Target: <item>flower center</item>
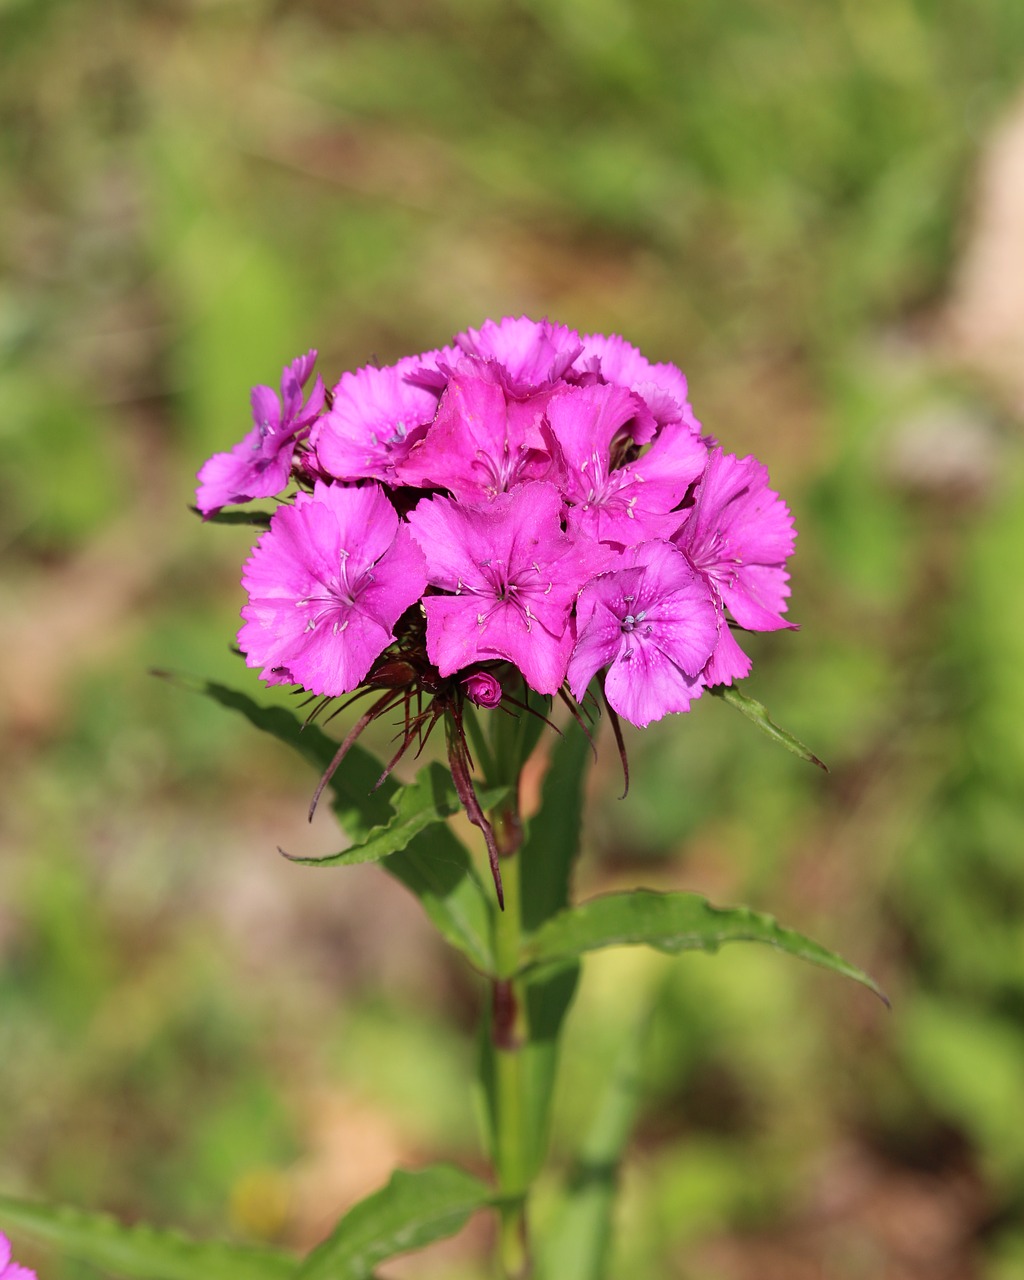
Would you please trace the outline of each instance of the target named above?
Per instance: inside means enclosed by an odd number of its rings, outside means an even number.
[[[332,631],[335,636],[345,630],[350,622],[347,616],[356,606],[359,595],[376,578],[371,568],[358,571],[350,580],[349,571],[349,552],[343,548],[339,553],[339,563],[337,575],[322,585],[322,593],[311,594],[296,601],[296,607],[309,609],[310,606],[320,606],[311,610],[306,626],[306,631],[313,631],[321,622],[333,620]]]

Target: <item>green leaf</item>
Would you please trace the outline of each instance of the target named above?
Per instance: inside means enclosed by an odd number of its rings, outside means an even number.
[[[386,1186],[348,1211],[328,1238],[312,1251],[297,1273],[296,1280],[367,1280],[376,1265],[396,1255],[423,1247],[459,1231],[474,1211],[493,1203],[492,1191],[478,1179],[455,1166],[438,1164],[413,1173],[397,1171]]]
[[[5,1227],[22,1230],[65,1254],[101,1269],[141,1280],[194,1280],[200,1276],[226,1280],[281,1280],[295,1275],[300,1260],[276,1251],[224,1243],[194,1241],[179,1233],[143,1225],[125,1226],[110,1216],[61,1207],[50,1207],[0,1196],[0,1219]]]
[[[232,525],[245,525],[257,527],[264,530],[269,528],[271,520],[271,513],[259,510],[236,510],[230,511],[220,510],[203,516],[198,507],[190,505],[189,510],[203,518],[205,523]]]
[[[378,861],[404,849],[422,832],[460,811],[462,807],[449,770],[435,761],[419,771],[413,782],[400,787],[393,802],[393,814],[386,823],[373,829],[364,840],[339,853],[320,857],[304,857],[285,853],[286,858],[299,864],[326,867]],[[509,788],[499,788],[481,794],[481,804],[488,808],[508,795]]]
[[[568,904],[572,866],[578,854],[582,821],[584,769],[591,754],[591,745],[581,727],[572,721],[566,728],[564,736],[556,740],[542,790],[540,808],[529,824],[526,840],[520,853],[522,886],[522,926],[531,933],[545,920]]]
[[[587,951],[618,945],[643,944],[671,954],[689,950],[716,951],[724,942],[751,941],[763,943],[863,983],[888,1004],[888,1000],[867,974],[803,935],[782,927],[770,916],[744,908],[716,908],[700,895],[679,892],[663,893],[640,889],[605,895],[560,913],[540,928],[523,946],[524,967],[564,963]]]
[[[492,974],[495,967],[493,947],[493,916],[497,903],[492,892],[481,882],[466,848],[446,826],[435,826],[418,836],[404,849],[382,861],[383,868],[417,897],[428,916],[446,940],[460,950],[475,967],[485,974]]]
[[[584,781],[592,747],[581,727],[572,721],[554,745],[542,789],[540,808],[530,823],[522,853],[522,925],[530,934],[544,921],[568,905],[572,870],[578,853],[582,825]],[[522,1049],[523,1097],[531,1171],[538,1171],[546,1157],[552,1100],[557,1071],[561,1028],[576,991],[580,965],[571,963],[552,972],[531,975],[524,992],[530,1040]]]
[[[732,686],[721,685],[708,688],[708,692],[729,704],[754,723],[765,733],[792,753],[813,764],[828,773],[828,766],[797,738],[776,724],[772,720],[763,704],[744,694]]]
[[[493,970],[492,903],[477,875],[464,845],[435,818],[433,827],[410,835],[407,844],[393,853],[380,853],[383,868],[415,894],[440,933],[484,973]],[[399,784],[389,777],[374,791],[382,766],[356,743],[330,781],[333,808],[347,834],[359,843],[385,838],[385,834],[400,809],[406,819],[417,804],[414,796],[405,810],[402,806]],[[244,715],[255,726],[295,749],[322,772],[332,760],[338,745],[314,725],[306,725],[288,709],[262,707],[246,695],[213,682],[184,682],[187,686]],[[428,771],[423,791],[437,799],[437,772]]]
[[[542,1280],[601,1280],[606,1275],[610,1248],[611,1216],[617,1189],[621,1159],[627,1144],[637,1110],[642,1081],[642,1064],[651,1019],[646,1015],[625,1037],[612,1075],[605,1088],[597,1112],[573,1166],[564,1199],[539,1244],[538,1270]]]
[[[391,798],[399,785],[390,778],[374,791],[382,768],[371,755],[356,744],[350,748],[342,767],[335,772],[329,784],[333,808],[347,834],[354,840],[365,839],[374,828],[386,825],[391,817]],[[215,682],[185,680],[175,676],[177,682],[212,699],[226,708],[240,712],[251,724],[294,749],[321,773],[329,766],[339,745],[314,724],[305,724],[297,714],[281,707],[263,707],[246,695]]]
[[[528,1164],[532,1176],[539,1171],[547,1155],[552,1100],[558,1065],[562,1024],[574,998],[581,966],[573,963],[530,976],[526,982],[524,993],[531,1041],[521,1048],[524,1109],[524,1122],[529,1153]]]

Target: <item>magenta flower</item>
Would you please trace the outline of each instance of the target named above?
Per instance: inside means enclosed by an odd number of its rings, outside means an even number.
[[[707,449],[697,437],[678,425],[664,427],[652,446],[636,460],[615,466],[614,445],[626,427],[647,412],[639,396],[620,386],[596,384],[568,389],[552,399],[547,410],[551,428],[561,448],[566,471],[564,494],[571,507],[570,522],[597,541],[628,546],[657,537],[669,537],[678,527],[680,516],[670,514],[683,500],[691,483],[702,474],[707,460]]]
[[[354,373],[345,373],[334,389],[332,408],[315,424],[310,439],[319,468],[324,475],[343,480],[376,479],[394,485],[396,465],[404,461],[414,443],[424,434],[437,409],[438,395],[407,380],[420,366],[420,358],[400,360],[396,365],[382,368],[367,366]]]
[[[782,616],[787,606],[789,576],[784,565],[794,547],[796,534],[789,510],[776,493],[768,488],[768,470],[751,455],[740,460],[717,449],[710,455],[705,472],[695,490],[694,504],[673,540],[712,584],[742,629],[761,631],[792,627]]]
[[[554,485],[540,482],[520,485],[510,493],[498,495],[487,507],[469,507],[440,496],[421,502],[408,517],[410,529],[427,558],[429,581],[446,594],[428,594],[422,603],[427,615],[427,653],[443,677],[479,662],[501,657],[515,664],[533,689],[542,694],[555,694],[563,682],[572,641],[568,618],[578,589],[607,559],[595,545],[569,537],[561,528],[562,498]]]
[[[688,399],[688,385],[685,375],[674,365],[667,363],[652,364],[634,347],[619,336],[595,334],[582,337],[584,351],[576,363],[578,368],[598,373],[607,383],[628,388],[644,398],[658,426],[681,422],[697,436],[701,431],[700,424],[694,415]]]
[[[472,673],[460,682],[467,698],[474,704],[485,708],[492,709],[500,704],[503,694],[502,686],[495,676],[487,672],[480,671]]]
[[[0,1231],[0,1280],[37,1280],[36,1273],[32,1270],[19,1264],[12,1260],[12,1252],[10,1242],[6,1236]]]
[[[246,563],[241,584],[250,592],[238,638],[249,666],[264,668],[263,676],[272,683],[292,682],[318,694],[333,696],[354,690],[367,674],[374,660],[393,639],[393,628],[404,611],[419,599],[427,583],[423,556],[379,486],[347,487],[318,482],[312,496],[300,492],[293,506],[280,507]]]
[[[455,343],[468,355],[495,362],[501,369],[504,382],[512,394],[521,395],[540,388],[548,387],[565,376],[583,349],[578,334],[563,325],[556,325],[545,319],[539,322],[522,317],[504,317],[500,322],[486,320],[479,330],[470,329],[455,336]]]
[[[784,564],[793,550],[796,535],[790,511],[776,493],[768,488],[768,470],[751,455],[741,460],[716,448],[695,491],[694,505],[673,539],[708,582],[742,629],[760,631],[795,627],[781,616],[787,606],[789,576]],[[728,684],[749,674],[752,662],[726,626],[705,675],[707,685]]]
[[[702,691],[702,673],[718,641],[720,616],[710,589],[677,549],[666,541],[652,541],[635,546],[623,557],[624,567],[602,574],[580,591],[576,612],[577,641],[569,662],[567,676],[572,695],[580,702],[597,670],[607,666],[603,690],[611,708],[641,728],[669,712],[685,712]]]
[[[557,452],[543,414],[551,392],[541,392],[521,400],[509,396],[494,367],[464,358],[450,378],[431,428],[397,469],[397,475],[407,486],[445,488],[462,502],[482,503],[529,480],[558,480]]]
[[[303,404],[303,388],[312,371],[318,353],[311,349],[306,355],[298,358],[283,369],[280,400],[271,388],[259,384],[251,390],[251,402],[254,427],[230,452],[214,454],[201,468],[197,477],[200,482],[196,495],[198,509],[205,517],[228,505],[276,495],[287,485],[296,444],[308,431],[323,407],[324,391],[322,381],[318,375],[307,402]]]

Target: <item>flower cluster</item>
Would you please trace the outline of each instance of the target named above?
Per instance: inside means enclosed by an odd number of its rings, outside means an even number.
[[[745,677],[751,665],[732,631],[785,628],[789,557],[795,536],[790,515],[757,460],[727,455],[703,434],[688,401],[686,378],[671,364],[653,364],[619,336],[579,335],[563,326],[519,316],[457,334],[453,346],[347,374],[327,394],[319,377],[304,400],[317,353],[311,351],[283,370],[281,397],[262,385],[252,391],[254,428],[231,452],[213,456],[199,472],[198,510],[208,517],[229,504],[278,495],[294,480],[296,496],[279,507],[245,567],[243,583],[249,595],[238,640],[248,662],[271,683],[289,683],[330,698],[357,690],[418,625],[427,660],[439,679],[457,678],[465,696],[485,707],[497,705],[516,670],[530,689],[549,696],[568,688],[579,702],[599,671],[608,706],[636,726],[688,708],[705,687]]]
[[[366,722],[396,705],[405,707],[405,735],[393,761],[444,717],[453,777],[470,817],[485,831],[500,892],[493,833],[474,800],[462,705],[530,707],[530,692],[564,699],[577,715],[592,686],[612,714],[640,726],[689,707],[705,688],[747,676],[751,663],[732,632],[782,629],[789,590],[786,564],[795,536],[790,514],[755,458],[727,455],[703,432],[689,404],[686,377],[672,364],[652,363],[619,336],[579,335],[564,326],[519,316],[468,330],[443,349],[347,374],[328,392],[318,377],[305,397],[317,353],[312,350],[284,369],[280,396],[262,385],[252,390],[253,428],[230,452],[213,456],[199,472],[198,511],[210,519],[226,505],[279,495],[292,484],[244,567],[241,650],[268,683],[293,685],[319,697],[379,695],[341,746],[321,788]]]

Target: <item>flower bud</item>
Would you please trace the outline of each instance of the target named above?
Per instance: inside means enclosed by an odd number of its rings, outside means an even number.
[[[460,681],[468,699],[476,705],[486,708],[494,708],[500,703],[502,696],[502,688],[500,683],[492,674],[485,672],[475,672]]]

